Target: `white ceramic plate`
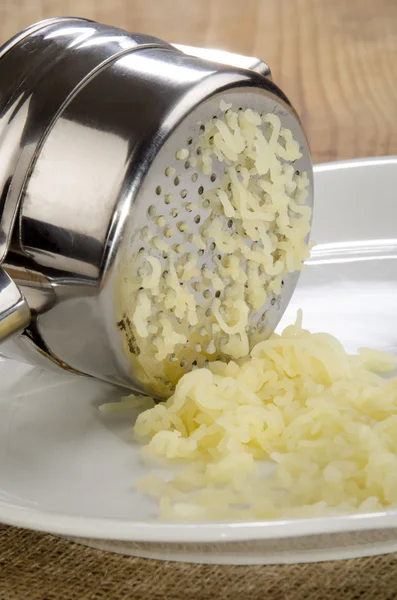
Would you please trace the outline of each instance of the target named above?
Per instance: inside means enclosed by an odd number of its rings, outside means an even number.
[[[48,373],[14,362],[0,360],[0,522],[66,535],[93,546],[133,555],[188,561],[244,564],[255,563],[311,561],[361,556],[397,550],[397,510],[374,514],[271,522],[187,524],[155,522],[156,506],[134,491],[134,479],[145,473],[139,458],[139,448],[130,442],[131,420],[125,416],[103,417],[96,408],[102,403],[119,397],[120,391],[111,386],[86,378]],[[327,330],[340,338],[348,351],[354,352],[361,344],[397,353],[397,157],[320,165],[315,170],[316,197],[313,237],[319,244],[283,320],[283,325],[294,318],[298,307],[304,308],[305,326],[313,330]]]

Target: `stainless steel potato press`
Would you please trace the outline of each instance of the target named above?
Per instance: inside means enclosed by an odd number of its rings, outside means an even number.
[[[200,190],[210,175],[197,171],[189,161],[183,161],[178,151],[195,142],[202,125],[219,114],[220,99],[239,108],[275,114],[298,142],[302,156],[294,164],[294,170],[307,173],[310,183],[306,205],[312,206],[312,173],[310,152],[299,118],[286,97],[272,81],[269,67],[258,59],[216,51],[173,45],[151,36],[131,33],[79,18],[55,18],[34,24],[0,48],[0,271],[0,352],[4,355],[48,368],[54,367],[99,378],[161,397],[168,395],[173,386],[155,362],[137,364],[142,349],[137,341],[134,323],[128,315],[128,306],[140,292],[127,286],[135,276],[128,260],[143,251],[151,241],[145,238],[145,229],[155,213],[160,261],[172,261],[161,245],[165,220],[175,218],[173,248],[181,248],[198,258],[197,269],[213,271],[213,261],[227,259],[227,252],[214,251],[214,240],[200,252],[192,242],[206,218],[205,207],[199,200]],[[267,316],[263,336],[275,328],[294,290],[299,275],[294,272],[284,278],[282,291],[277,298],[271,297],[258,314]],[[178,361],[178,376],[200,363],[191,353],[187,361],[170,356],[170,361]],[[217,349],[212,358],[225,359],[221,350]],[[202,345],[195,343],[196,353],[205,353]],[[213,179],[222,176],[214,167]],[[201,297],[199,289],[195,298],[199,306]],[[249,314],[253,324],[259,315]],[[186,223],[187,233],[179,223]]]

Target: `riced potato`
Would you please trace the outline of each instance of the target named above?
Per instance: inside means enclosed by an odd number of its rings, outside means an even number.
[[[145,444],[143,454],[146,460],[162,457],[170,464],[178,465],[177,473],[169,482],[150,474],[138,482],[138,489],[158,499],[162,517],[168,519],[260,519],[380,510],[397,504],[397,379],[385,379],[379,372],[387,372],[397,365],[397,357],[363,348],[357,356],[348,356],[339,341],[327,333],[311,333],[302,328],[300,314],[296,323],[255,346],[247,358],[227,363],[216,362],[186,375],[180,380],[173,395],[166,403],[156,405],[139,415],[134,428],[136,437]]]

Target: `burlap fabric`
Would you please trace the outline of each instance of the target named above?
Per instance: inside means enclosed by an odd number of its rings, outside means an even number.
[[[391,111],[396,110],[395,79],[397,60],[397,0],[243,0],[71,0],[0,0],[0,43],[33,21],[56,15],[83,16],[187,44],[205,44],[258,55],[268,59],[282,86],[292,97],[305,121],[315,158],[319,160],[365,154],[389,154],[397,152]],[[190,600],[239,600],[246,597],[252,600],[392,600],[397,598],[397,555],[311,565],[250,567],[191,565],[130,558],[87,548],[44,534],[0,526],[0,600]],[[337,44],[342,56],[335,71],[341,73],[348,59],[354,67],[345,82],[345,93],[357,96],[354,106],[358,115],[361,102],[365,128],[356,120],[350,104],[337,87],[341,84],[336,75],[319,82],[323,70],[319,68],[318,77],[312,76],[313,61],[318,55],[316,48],[319,39],[330,44],[326,58],[334,55],[333,42]],[[369,85],[356,91],[350,85],[355,68],[360,68],[359,82],[369,75],[376,76],[376,95]],[[304,33],[302,46],[296,45],[298,20]],[[301,77],[298,61],[309,69],[306,79]],[[378,100],[386,103],[380,113],[372,109]],[[343,44],[354,43],[353,51],[344,50]],[[366,132],[370,137],[371,146],[364,145]],[[387,64],[381,60],[387,50],[389,58]],[[331,119],[325,118],[332,104]],[[388,78],[394,69],[393,82]]]
[[[394,600],[397,596],[397,555],[347,561],[287,566],[229,566],[191,565],[125,557],[79,546],[48,535],[0,526],[0,600],[232,600],[345,600]]]

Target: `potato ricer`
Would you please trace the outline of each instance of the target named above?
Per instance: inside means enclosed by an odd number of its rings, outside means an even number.
[[[298,263],[305,260],[299,245],[304,240],[307,248],[312,200],[312,169],[309,149],[299,118],[283,92],[273,83],[268,66],[258,59],[216,51],[173,45],[151,36],[131,33],[80,18],[54,18],[33,25],[0,48],[0,350],[3,355],[48,368],[54,367],[99,378],[162,398],[168,396],[183,373],[218,360],[240,359],[257,340],[267,337],[277,325],[298,281],[299,269],[292,253],[298,252]]]

